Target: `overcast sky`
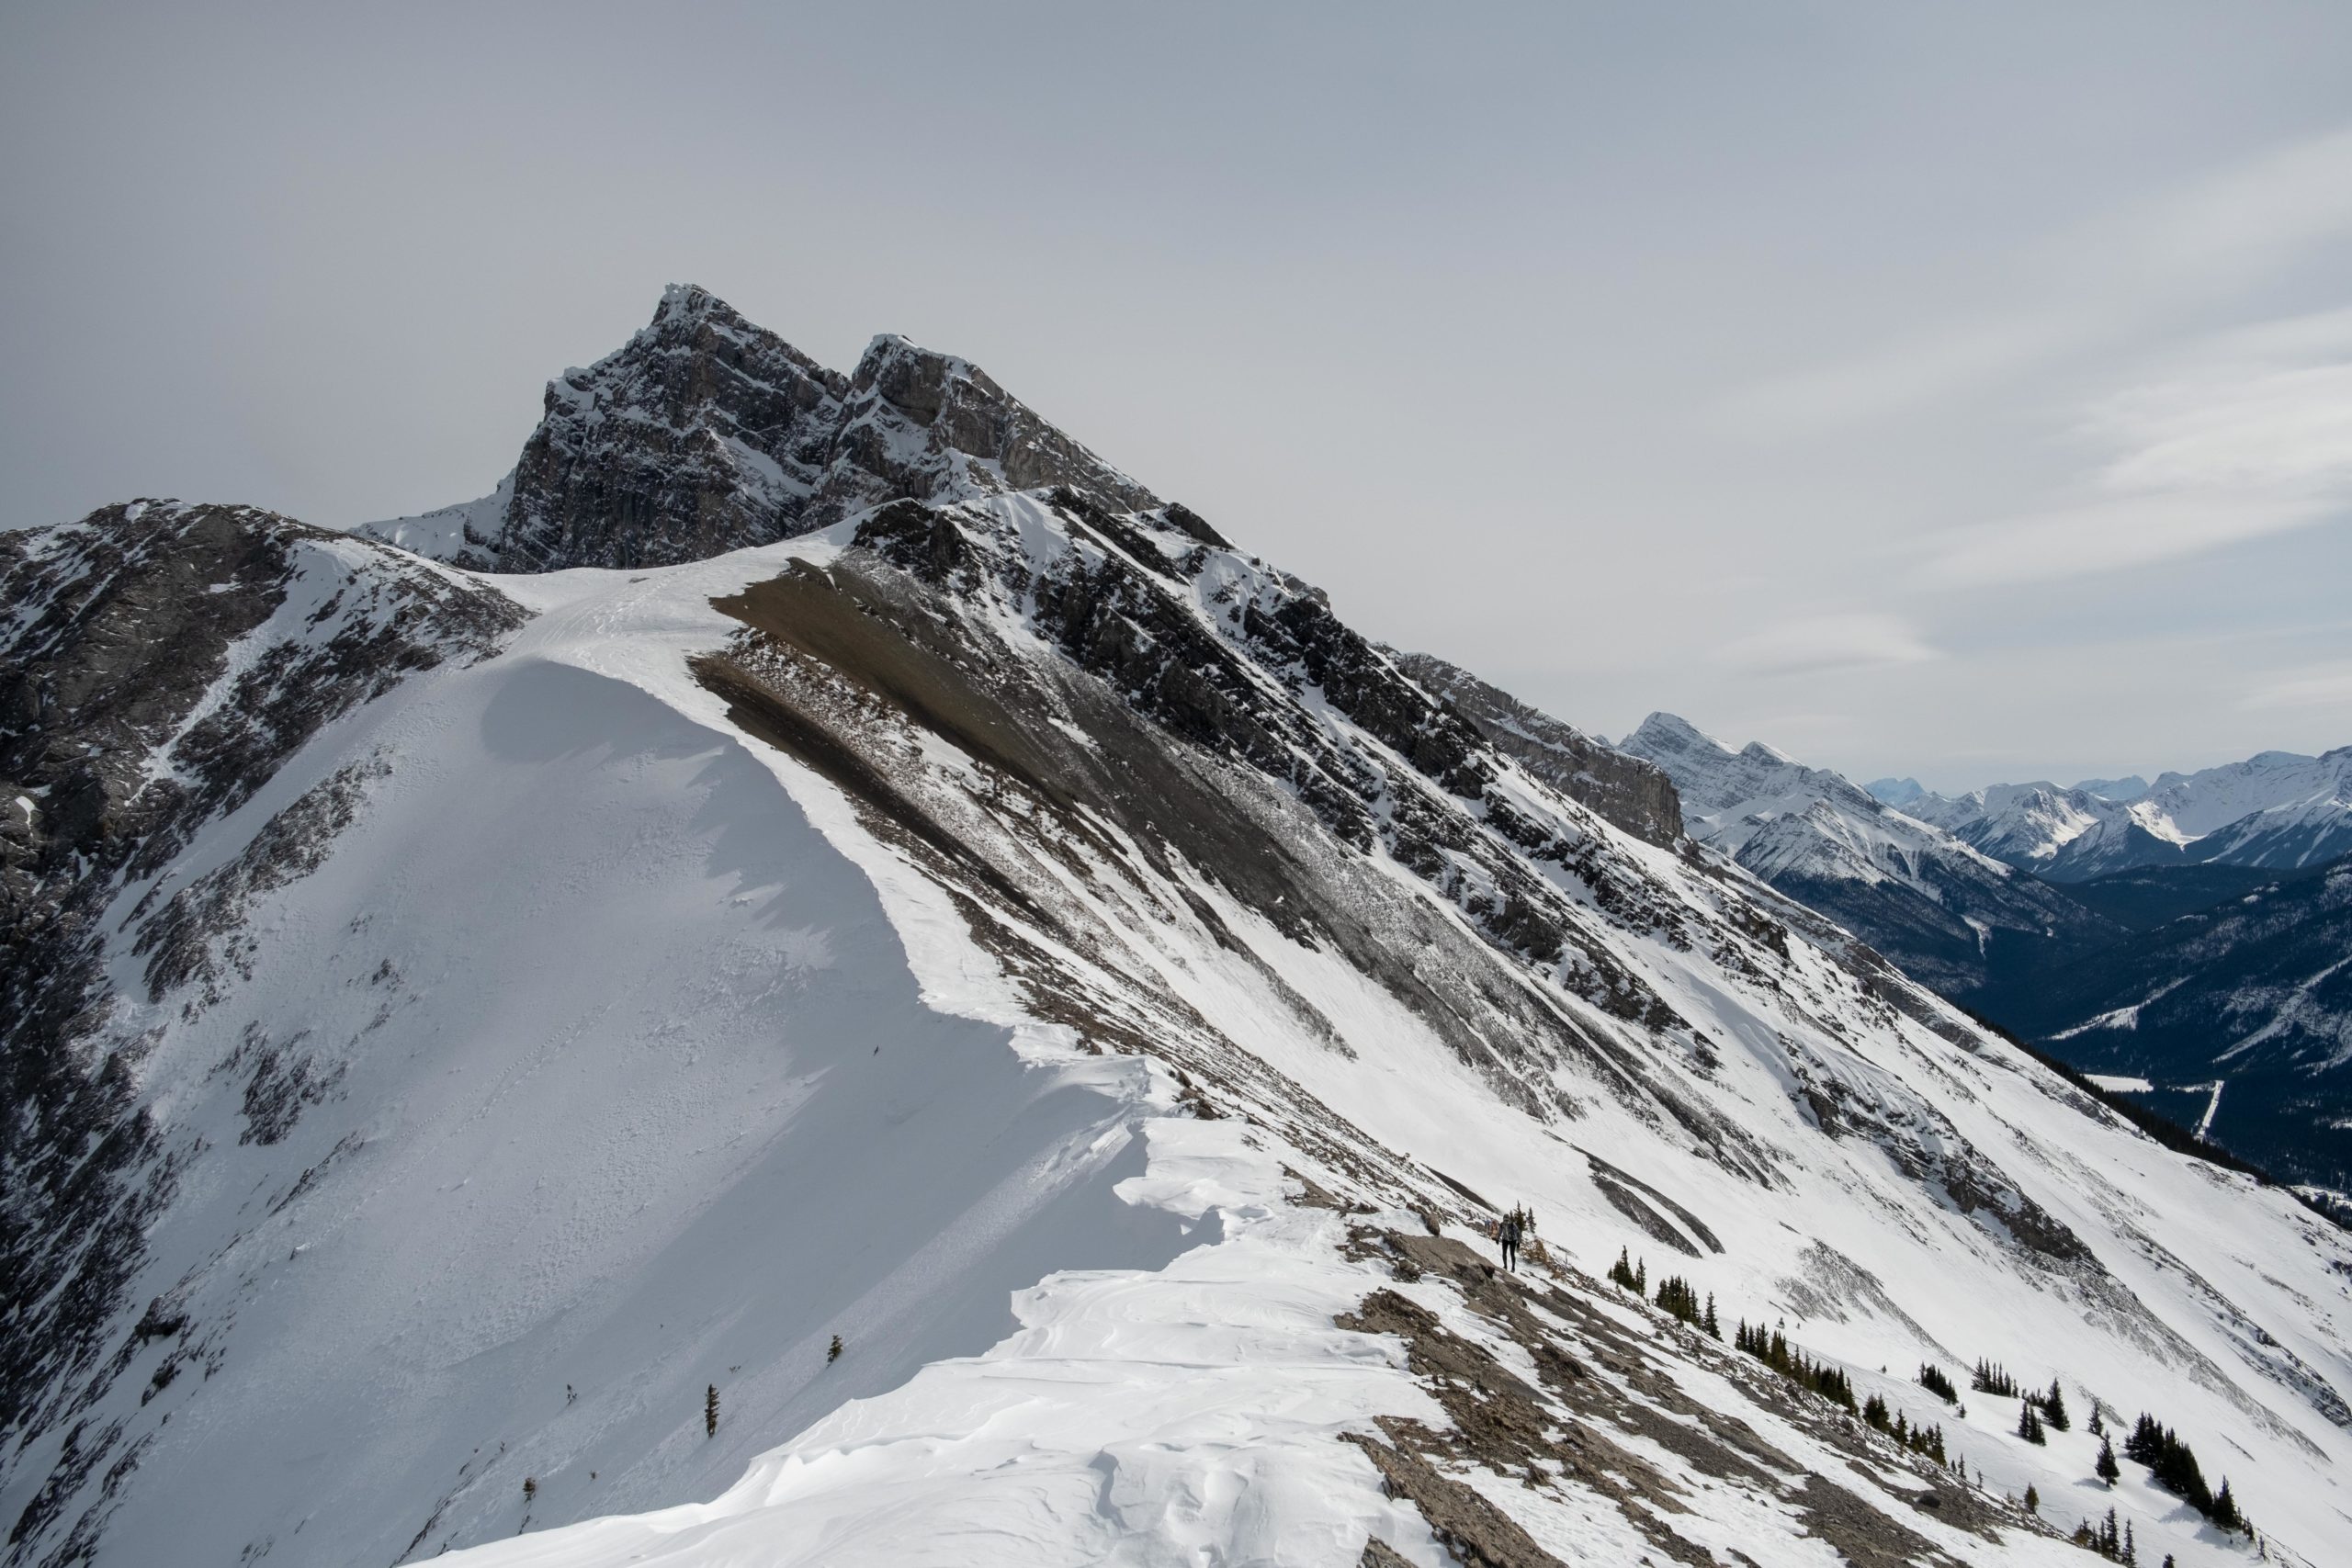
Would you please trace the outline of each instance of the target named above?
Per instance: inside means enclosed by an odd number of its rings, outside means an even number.
[[[847,368],[876,331],[964,354],[1109,459],[1330,593],[1360,629],[1460,661],[1570,721],[1618,737],[1655,707],[1864,778],[1910,773],[1934,787],[2158,770],[2352,743],[2352,6],[2122,4],[1293,7],[234,6],[7,5],[0,25],[0,523],[44,524],[140,493],[254,502],[338,526],[481,495],[512,465],[549,377],[619,346],[673,280],[700,282],[826,363]]]

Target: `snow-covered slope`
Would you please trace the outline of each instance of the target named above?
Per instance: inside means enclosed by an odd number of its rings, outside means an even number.
[[[11,1072],[46,1075],[7,1123],[9,1435],[0,1465],[11,1562],[398,1562],[469,1546],[482,1563],[1487,1562],[2077,1563],[2063,1532],[2115,1506],[2148,1561],[2245,1562],[2252,1542],[2202,1524],[2133,1466],[2108,1491],[2083,1427],[2027,1443],[2013,1397],[1936,1398],[1908,1374],[1989,1358],[2113,1419],[2154,1410],[2229,1479],[2277,1561],[2325,1562],[2346,1536],[2352,1245],[2284,1193],[2164,1151],[1740,869],[1630,835],[1493,744],[1288,577],[1182,510],[1003,481],[865,505],[799,536],[656,569],[478,578],[277,520],[198,509],[218,547],[175,553],[121,513],[23,537],[9,601],[113,611],[36,609],[6,645],[12,794],[104,803],[12,838],[9,976],[55,1004],[6,1016]],[[1623,1248],[1793,1342],[1942,1440],[1954,1468],[1905,1449],[1790,1379],[1595,1278]],[[1510,1202],[1532,1205],[1546,1257],[1502,1277],[1481,1232]],[[227,730],[266,736],[223,793],[184,784]],[[128,673],[155,606],[222,605]],[[243,567],[273,547],[334,566],[345,586]],[[28,942],[30,899],[80,911],[73,943]],[[321,658],[363,614],[379,656]],[[119,719],[66,689],[128,697]]]
[[[2068,790],[2046,783],[1992,786],[1954,798],[1926,794],[1905,806],[1905,811],[1939,826],[1988,854],[2060,882],[2074,882],[2137,866],[2210,863],[2283,870],[2315,865],[2352,851],[2352,746],[2312,757],[2277,751],[2191,774],[2164,773],[2151,788],[2137,780],[2091,781]]]
[[[1970,998],[1984,988],[1996,968],[2043,962],[2113,940],[2121,931],[2038,883],[1865,792],[1834,772],[1803,766],[1760,742],[1735,751],[1674,715],[1652,714],[1620,749],[1659,764],[1671,776],[1686,806],[1686,823],[1693,836],[1774,886],[1839,921],[1918,979],[1946,995]]]

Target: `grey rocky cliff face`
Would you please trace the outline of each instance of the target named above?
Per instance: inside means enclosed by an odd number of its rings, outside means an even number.
[[[767,542],[792,532],[821,487],[848,383],[701,290],[672,290],[647,328],[593,368],[571,370],[547,387],[543,421],[526,444],[498,535],[473,546],[466,565],[509,571],[548,570],[582,565],[632,568],[673,564]]]
[[[1395,654],[1396,667],[1426,690],[1452,705],[1494,748],[1614,825],[1655,845],[1672,846],[1684,833],[1679,795],[1666,771],[1653,762],[1622,752],[1434,656],[1421,653]]]
[[[649,325],[616,354],[548,384],[543,418],[498,495],[432,516],[463,523],[419,531],[416,518],[367,525],[359,531],[475,571],[537,572],[585,566],[634,570],[696,560],[812,531],[871,506],[902,499],[937,503],[983,494],[1062,484],[1116,512],[1152,509],[1159,501],[1010,395],[978,367],[888,334],[876,338],[850,376],[826,368],[700,288],[673,287]]]

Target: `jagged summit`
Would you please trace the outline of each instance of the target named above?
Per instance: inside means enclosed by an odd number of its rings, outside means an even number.
[[[1656,740],[1670,739],[1683,742],[1701,741],[1721,750],[1731,750],[1680,716],[1662,710],[1653,712],[1620,743],[1621,749],[1632,746],[1636,739]]]
[[[633,570],[696,560],[808,532],[865,507],[899,498],[934,502],[1065,484],[1119,512],[1152,508],[1158,500],[1022,403],[970,361],[922,348],[896,334],[876,335],[850,376],[827,368],[698,286],[671,285],[648,324],[615,353],[548,383],[543,417],[507,479],[487,497],[435,512],[365,525],[358,532],[469,570],[530,573],[585,566]]]

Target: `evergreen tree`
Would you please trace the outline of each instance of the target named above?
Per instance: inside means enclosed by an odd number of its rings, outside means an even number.
[[[2236,1505],[2226,1477],[2220,1490],[2214,1496],[2210,1515],[2215,1524],[2226,1530],[2237,1530],[2245,1526],[2244,1518]]]
[[[2086,1430],[2090,1435],[2104,1436],[2106,1430],[2101,1415],[2101,1407],[2099,1402],[2094,1398]]]
[[[2124,1528],[2120,1561],[2126,1565],[2136,1565],[2136,1546],[2132,1526],[2128,1520]]]
[[[1980,1359],[1972,1378],[1972,1389],[2003,1397],[2019,1397],[2019,1389],[2014,1379],[2000,1365]]]
[[[1957,1389],[1950,1378],[1932,1363],[1922,1363],[1917,1382],[1947,1403],[1956,1402]]]
[[[2030,1443],[2038,1445],[2047,1445],[2042,1422],[2034,1404],[2030,1401],[2022,1404],[2017,1435]]]
[[[2040,1506],[2040,1495],[2036,1487],[2030,1483],[2024,1493],[2023,1505],[2029,1513],[2038,1514]]]
[[[1621,1247],[1620,1258],[1609,1271],[1608,1277],[1611,1281],[1625,1289],[1640,1292],[1642,1288],[1634,1270],[1627,1248]]]
[[[1634,1286],[1636,1294],[1646,1296],[1648,1289],[1645,1259],[1639,1261],[1636,1267]]]
[[[2070,1429],[2070,1420],[2064,1401],[2060,1379],[2053,1377],[2052,1382],[2046,1393],[2041,1396],[2042,1417],[2050,1427],[2064,1432]]]
[[[715,1437],[718,1422],[719,1402],[715,1384],[707,1385],[707,1393],[704,1415],[706,1423],[707,1437]]]
[[[841,1337],[836,1333],[831,1337],[827,1358],[828,1364],[838,1360],[843,1352],[844,1348]]]
[[[1657,1305],[1683,1323],[1699,1325],[1703,1316],[1700,1298],[1689,1282],[1679,1276],[1668,1276],[1659,1285],[1656,1300]]]
[[[2101,1449],[2095,1465],[2096,1474],[2104,1483],[2112,1486],[2120,1477],[2120,1468],[2110,1442],[2103,1438]]]
[[[535,1478],[526,1477],[523,1485],[523,1493],[526,1506],[526,1510],[535,1500],[537,1489],[537,1485]]]
[[[1704,1331],[1710,1337],[1720,1340],[1721,1337],[1716,1314],[1713,1292],[1710,1292],[1707,1296],[1702,1325]]]
[[[1861,1413],[1864,1422],[1874,1429],[1884,1431],[1889,1429],[1890,1424],[1888,1408],[1883,1397],[1874,1392],[1865,1403]]]

